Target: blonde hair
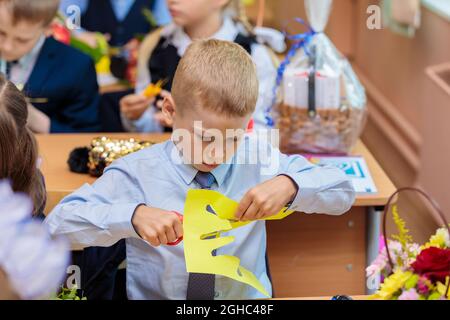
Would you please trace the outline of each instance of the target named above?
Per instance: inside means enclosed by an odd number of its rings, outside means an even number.
[[[53,20],[56,16],[60,5],[60,0],[0,0],[0,6],[5,5],[7,9],[11,12],[13,20],[13,24],[17,24],[18,22],[25,21],[33,23],[41,23],[45,26],[49,25]]]
[[[254,36],[254,28],[248,18],[245,6],[242,0],[230,0],[228,7],[233,13],[234,14],[233,19],[234,17],[235,22],[242,24],[245,29],[249,34],[250,35]]]
[[[253,113],[257,104],[259,86],[255,64],[249,54],[240,46],[231,42],[216,40],[201,40],[192,43],[181,60],[175,75],[172,90],[172,95],[177,107],[177,111],[181,113],[190,108],[200,106],[204,108],[230,117],[237,116],[243,117]]]

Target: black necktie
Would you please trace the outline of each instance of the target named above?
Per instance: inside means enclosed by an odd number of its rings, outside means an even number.
[[[206,274],[190,273],[189,278],[187,294],[187,300],[214,300],[215,294],[215,275],[211,274]],[[194,180],[200,185],[201,189],[205,189],[207,190],[211,188],[215,181],[214,176],[210,173],[198,172]],[[213,252],[213,256],[217,255],[215,249]]]
[[[5,76],[8,81],[11,77],[11,71],[12,67],[18,64],[18,61],[13,61],[9,62],[6,62],[6,68],[5,72],[6,72]]]

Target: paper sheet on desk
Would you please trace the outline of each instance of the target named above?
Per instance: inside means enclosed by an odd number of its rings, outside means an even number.
[[[269,294],[261,283],[252,272],[240,266],[240,259],[236,257],[227,255],[217,256],[212,256],[212,251],[234,242],[234,237],[220,237],[221,233],[226,232],[241,227],[251,222],[233,222],[234,216],[239,204],[215,191],[201,190],[190,190],[188,192],[184,210],[184,249],[187,271],[191,273],[201,273],[221,275],[252,286],[263,294],[269,297]],[[277,220],[282,219],[293,213],[293,211],[283,210],[279,214],[266,220]],[[216,237],[212,239],[204,239],[213,233]]]
[[[308,160],[314,164],[321,166],[331,165],[343,170],[346,175],[351,179],[357,193],[364,194],[373,194],[378,192],[369,170],[365,160],[363,157],[351,157],[313,156],[307,156]]]

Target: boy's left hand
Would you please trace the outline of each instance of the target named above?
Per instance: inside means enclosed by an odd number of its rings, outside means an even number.
[[[237,212],[235,216],[238,221],[248,221],[261,220],[276,215],[290,202],[292,202],[298,191],[297,185],[287,176],[282,175],[263,183],[253,188],[245,194],[239,205]]]

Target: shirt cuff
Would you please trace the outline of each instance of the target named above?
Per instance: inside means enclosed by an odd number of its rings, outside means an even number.
[[[297,186],[297,193],[292,202],[288,206],[289,210],[297,211],[301,211],[301,207],[309,206],[312,201],[314,201],[314,197],[317,190],[313,187],[315,183],[309,174],[305,174],[297,173],[295,175],[287,173],[283,173],[279,175],[285,176],[291,179]]]
[[[296,198],[299,192],[299,187],[296,181],[290,176],[286,174],[281,174],[278,176],[284,176],[288,178],[293,182],[296,187],[297,190],[294,197],[292,198],[294,199]],[[294,210],[290,207],[293,205],[294,201],[295,200],[292,200],[286,204],[287,209],[290,210]]]
[[[135,127],[138,132],[162,132],[163,130],[161,126],[154,120],[154,113],[152,109],[153,107],[152,105],[150,108],[145,111],[141,118],[133,122],[134,127]]]
[[[126,239],[127,238],[141,238],[135,229],[132,223],[132,220],[136,211],[142,204],[116,204],[111,206],[111,214],[109,215],[109,219],[108,228],[111,233],[116,235],[120,235],[120,238]]]

